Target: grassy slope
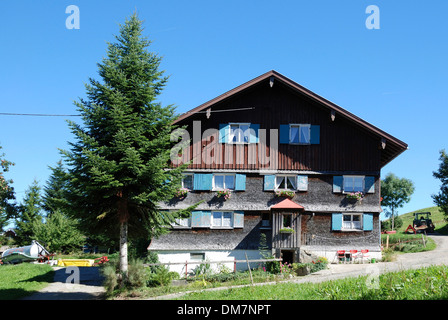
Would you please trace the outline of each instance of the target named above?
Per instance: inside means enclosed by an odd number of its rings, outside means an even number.
[[[448,225],[444,218],[443,212],[436,206],[433,207],[425,208],[421,209],[411,212],[400,215],[400,217],[403,221],[403,225],[398,229],[397,228],[397,232],[404,232],[409,225],[412,225],[414,218],[414,212],[431,212],[431,218],[435,226],[435,231],[442,234],[448,234]]]

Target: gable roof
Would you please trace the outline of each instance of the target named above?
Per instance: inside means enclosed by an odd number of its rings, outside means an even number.
[[[403,152],[408,149],[408,145],[404,142],[362,119],[350,112],[311,91],[274,70],[272,70],[257,77],[202,104],[195,108],[180,115],[174,122],[174,124],[181,122],[193,115],[197,113],[202,112],[208,108],[233,96],[263,81],[268,80],[273,83],[278,81],[297,92],[306,96],[324,107],[329,109],[329,111],[334,113],[335,117],[342,117],[347,119],[355,124],[377,136],[384,142],[387,147],[383,147],[381,166],[384,166]]]
[[[304,209],[304,207],[294,202],[288,198],[285,199],[275,205],[271,206],[271,209],[300,209],[298,210]]]

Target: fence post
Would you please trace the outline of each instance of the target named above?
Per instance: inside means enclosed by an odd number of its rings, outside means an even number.
[[[236,257],[234,257],[234,272],[236,275],[236,269],[237,271],[236,266]]]
[[[185,276],[187,279],[187,273],[188,275],[187,271],[188,261],[186,261],[185,264]]]
[[[248,259],[246,251],[245,254],[246,260],[250,275],[250,277],[252,285],[254,284],[251,271],[250,265]]]

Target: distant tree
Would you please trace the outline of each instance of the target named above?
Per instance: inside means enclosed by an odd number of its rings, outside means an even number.
[[[434,203],[444,212],[445,218],[448,222],[448,155],[445,150],[441,150],[439,160],[441,161],[438,171],[433,172],[433,176],[441,181],[440,193],[432,196]]]
[[[120,256],[120,272],[126,276],[128,268],[128,238],[148,238],[159,235],[178,217],[188,217],[193,207],[174,212],[160,210],[159,203],[173,198],[181,185],[183,167],[169,168],[170,152],[174,144],[170,140],[170,135],[174,128],[172,124],[176,117],[174,106],[163,106],[156,99],[168,80],[159,69],[161,58],[147,50],[151,42],[142,35],[142,23],[134,13],[120,28],[120,33],[116,38],[117,42],[108,44],[107,56],[98,65],[102,82],[90,79],[90,84],[86,86],[88,100],[81,99],[76,104],[84,122],[82,126],[71,121],[69,124],[77,140],[71,144],[71,151],[64,151],[70,177],[68,198],[74,218],[78,219],[89,235],[107,234],[119,236]]]
[[[394,230],[395,226],[394,224],[395,216],[398,214],[397,209],[403,207],[404,204],[409,202],[414,191],[414,186],[412,181],[408,179],[404,178],[399,178],[395,175],[393,173],[389,173],[384,180],[381,181],[381,193],[382,201],[381,205],[389,209],[385,211],[387,217],[391,217],[392,224],[390,229]]]
[[[18,207],[18,211],[15,223],[16,241],[19,245],[29,245],[31,242],[31,240],[35,240],[35,234],[33,228],[33,223],[36,221],[41,221],[43,217],[41,213],[42,209],[42,199],[40,194],[41,188],[39,185],[38,181],[34,180],[25,193],[25,197]]]
[[[11,185],[13,182],[12,178],[9,180],[5,179],[4,173],[9,171],[10,166],[15,164],[4,159],[4,154],[0,154],[0,231],[2,231],[8,223],[11,218],[15,215],[16,211],[15,203],[11,202],[15,200],[14,189]],[[0,149],[2,149],[1,145]]]
[[[85,242],[85,237],[79,230],[77,221],[69,218],[59,210],[54,210],[50,215],[46,217],[44,221],[37,219],[32,222],[32,229],[36,238],[40,243],[44,244],[47,250],[51,252],[68,253],[80,249]]]
[[[66,197],[66,192],[69,192],[68,188],[68,174],[65,169],[62,160],[59,160],[54,168],[50,166],[51,174],[45,185],[43,189],[44,193],[42,197],[42,208],[46,211],[48,215],[57,210],[62,212],[66,212],[68,204]]]

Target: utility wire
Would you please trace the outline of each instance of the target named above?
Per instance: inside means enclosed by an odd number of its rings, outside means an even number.
[[[50,117],[78,117],[82,115],[76,114],[47,114],[27,113],[10,113],[0,112],[0,116],[29,116]],[[222,110],[216,110],[204,111],[192,112],[188,111],[183,114],[186,114],[205,113],[212,112],[210,113],[221,112],[229,112],[246,110],[250,110],[255,109],[254,107],[251,107],[247,108],[242,108]]]
[[[82,115],[70,114],[37,114],[19,113],[6,113],[0,112],[0,115],[11,116],[40,116],[45,117],[43,116],[50,117],[71,117],[80,116]]]

